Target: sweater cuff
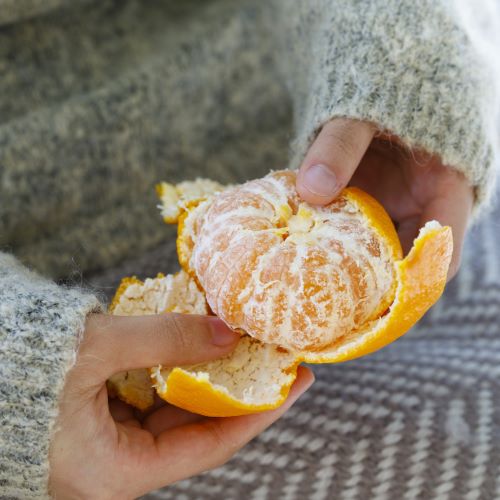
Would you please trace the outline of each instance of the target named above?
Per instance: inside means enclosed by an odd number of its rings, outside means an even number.
[[[58,412],[58,402],[68,370],[74,365],[77,350],[87,314],[103,310],[99,300],[92,294],[80,289],[58,286],[21,266],[14,257],[0,253],[0,445],[0,488],[7,497],[22,498],[43,498],[48,496],[49,446]]]
[[[420,88],[416,87],[392,92],[380,92],[381,96],[373,106],[366,105],[372,97],[361,92],[349,98],[340,98],[334,105],[322,106],[318,105],[310,108],[308,114],[291,146],[291,168],[299,168],[308,150],[324,125],[335,118],[347,118],[372,122],[381,132],[398,136],[405,145],[411,149],[419,149],[440,157],[443,164],[462,172],[474,188],[474,218],[488,207],[495,190],[497,175],[498,155],[494,153],[494,141],[488,142],[479,131],[467,131],[458,126],[453,127],[449,134],[445,133],[440,136],[429,132],[443,127],[442,122],[436,126],[433,122],[439,121],[439,117],[430,114],[426,117],[429,130],[420,129],[412,123],[404,123],[410,118],[395,104],[399,101],[418,100]]]
[[[409,148],[417,148],[439,156],[443,163],[463,173],[475,189],[475,210],[485,205],[494,189],[498,134],[498,125],[495,121],[495,106],[498,101],[498,85],[495,80],[495,61],[481,53],[473,37],[468,38],[466,28],[461,25],[459,16],[451,8],[445,9],[434,3],[404,2],[405,14],[394,4],[394,9],[377,7],[378,2],[371,2],[360,17],[342,19],[336,11],[335,16],[326,15],[316,27],[318,35],[324,43],[323,49],[312,64],[306,92],[302,94],[302,102],[296,103],[296,138],[292,146],[292,166],[298,167],[310,145],[323,125],[335,117],[345,117],[373,122],[381,131],[397,135]]]

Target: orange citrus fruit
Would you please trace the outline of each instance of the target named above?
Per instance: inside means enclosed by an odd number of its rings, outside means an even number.
[[[204,189],[202,198],[185,183],[183,200],[164,201],[163,213],[173,214],[168,221],[179,223],[177,247],[181,265],[189,278],[206,300],[211,311],[233,328],[245,334],[234,352],[220,360],[189,367],[153,368],[151,375],[158,394],[171,403],[191,411],[210,416],[238,415],[278,407],[285,399],[300,362],[325,363],[345,361],[373,352],[400,337],[435,303],[443,292],[452,252],[451,229],[434,221],[427,224],[421,231],[408,255],[403,259],[400,243],[391,220],[381,205],[369,195],[356,188],[347,188],[327,207],[315,207],[301,201],[295,190],[296,172],[279,171],[257,180],[229,188],[215,187]],[[133,281],[124,281],[123,287],[139,286]],[[179,304],[184,300],[181,293],[177,297]],[[118,300],[125,292],[119,289]]]
[[[385,211],[369,196],[356,189],[345,190],[335,201],[326,207],[313,207],[300,200],[295,188],[295,172],[282,171],[225,191],[213,199],[201,203],[181,216],[179,242],[181,265],[198,280],[213,311],[230,326],[264,342],[276,344],[293,351],[314,351],[331,345],[336,339],[376,318],[392,303],[396,286],[395,260],[401,257],[401,248],[393,226]],[[366,223],[373,219],[377,224]]]

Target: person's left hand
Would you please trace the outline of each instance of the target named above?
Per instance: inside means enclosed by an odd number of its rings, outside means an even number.
[[[117,316],[102,314],[89,315],[74,367],[69,371],[60,400],[60,411],[50,449],[50,494],[58,499],[80,498],[98,500],[136,498],[150,491],[223,464],[248,442],[278,419],[313,382],[314,376],[308,368],[299,366],[296,379],[285,402],[275,410],[237,417],[209,418],[194,414],[164,403],[143,415],[119,400],[108,401],[106,380],[115,373],[131,369],[158,365],[173,366],[196,364],[221,357],[234,349],[240,337],[216,317],[169,313],[145,316]]]
[[[310,148],[301,166],[297,180],[297,190],[303,199],[312,204],[324,205],[330,203],[346,185],[357,186],[374,196],[385,208],[394,221],[405,253],[410,249],[419,229],[429,220],[436,220],[442,224],[452,226],[454,250],[448,278],[454,277],[458,269],[463,242],[473,203],[473,189],[463,174],[452,168],[443,165],[438,157],[406,148],[396,136],[380,135],[375,137],[376,129],[372,123],[341,118],[336,118],[325,125]]]

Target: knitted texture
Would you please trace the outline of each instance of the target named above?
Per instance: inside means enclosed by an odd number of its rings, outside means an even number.
[[[476,188],[476,208],[489,199],[494,187],[499,135],[495,122],[498,118],[500,62],[496,54],[500,46],[500,39],[488,40],[495,28],[499,30],[499,16],[491,18],[488,26],[484,17],[488,1],[475,3],[475,7],[465,12],[460,2],[396,0],[381,2],[350,1],[348,6],[341,0],[298,0],[290,9],[290,2],[282,0],[273,21],[279,28],[276,32],[284,50],[293,53],[281,59],[282,70],[294,99],[296,138],[294,142],[292,164],[298,167],[309,146],[323,125],[334,117],[342,116],[374,122],[381,131],[397,134],[407,146],[441,156],[443,163],[461,171]],[[484,50],[489,41],[498,43],[495,49]]]
[[[495,126],[493,122],[498,96],[493,77],[495,58],[485,56],[482,34],[472,36],[454,2],[437,1],[273,0],[266,2],[219,0],[201,3],[195,0],[151,2],[136,0],[71,1],[67,0],[0,0],[0,247],[47,276],[61,278],[107,268],[157,245],[174,234],[160,228],[153,185],[160,179],[176,180],[205,176],[229,183],[262,176],[271,169],[287,166],[288,143],[292,140],[291,161],[296,167],[322,124],[337,115],[373,120],[380,128],[398,134],[407,144],[420,146],[464,172],[477,189],[476,207],[486,200],[493,176]],[[11,257],[0,253],[0,308],[2,397],[1,492],[20,499],[43,493],[48,467],[47,447],[64,375],[72,361],[85,314],[97,306],[98,300],[85,292],[58,286],[22,269]],[[476,2],[476,12],[483,12],[483,2]]]
[[[74,2],[79,0],[0,0],[0,25],[29,18],[38,14],[42,14],[62,5],[67,2],[73,1]]]
[[[74,270],[104,268],[159,243],[166,233],[159,230],[154,186],[160,179],[179,180],[204,175],[227,183],[265,175],[270,169],[286,165],[291,116],[290,103],[286,90],[273,67],[271,41],[264,28],[264,11],[252,3],[217,2],[145,2],[108,0],[69,8],[0,30],[0,62],[6,78],[0,79],[0,194],[0,250],[4,244],[22,261],[53,277],[65,277]]]
[[[79,290],[58,286],[25,269],[11,256],[2,254],[0,258],[0,489],[0,498],[39,498],[47,495],[49,441],[57,413],[58,398],[67,372],[74,362],[76,349],[86,315],[90,312],[100,310],[100,305],[96,298]]]

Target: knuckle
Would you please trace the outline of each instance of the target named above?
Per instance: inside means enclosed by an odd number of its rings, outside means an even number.
[[[79,348],[79,352],[84,354],[101,352],[105,346],[109,343],[114,332],[114,316],[103,314],[92,314],[87,317],[85,324],[84,333]]]
[[[223,448],[226,446],[226,439],[220,428],[217,424],[209,421],[206,425],[206,430],[210,435],[216,449]]]
[[[99,315],[94,314],[90,314],[86,319],[85,323],[84,332],[79,348],[80,351],[90,349],[92,349],[99,340],[100,335],[97,333],[100,329],[100,320]]]
[[[359,159],[359,157],[366,150],[365,140],[371,140],[373,136],[373,131],[372,127],[369,123],[365,122],[348,119],[337,119],[329,123],[324,130],[326,140],[329,142],[329,148],[333,148],[333,152],[341,165],[343,161],[353,158]]]
[[[130,344],[131,332],[135,330],[136,326],[132,318],[115,316],[108,314],[101,314],[87,318],[85,333],[78,349],[76,362],[74,368],[83,377],[88,380],[101,382],[121,369],[127,362],[127,349]]]
[[[65,392],[67,397],[76,402],[83,404],[94,398],[97,391],[103,384],[102,378],[95,378],[95,373],[85,372],[76,377],[72,377],[65,386]]]
[[[193,347],[191,340],[191,337],[188,333],[183,322],[178,314],[172,313],[171,314],[163,315],[162,326],[162,334],[164,337],[166,332],[168,340],[175,348],[176,352],[189,352]]]

